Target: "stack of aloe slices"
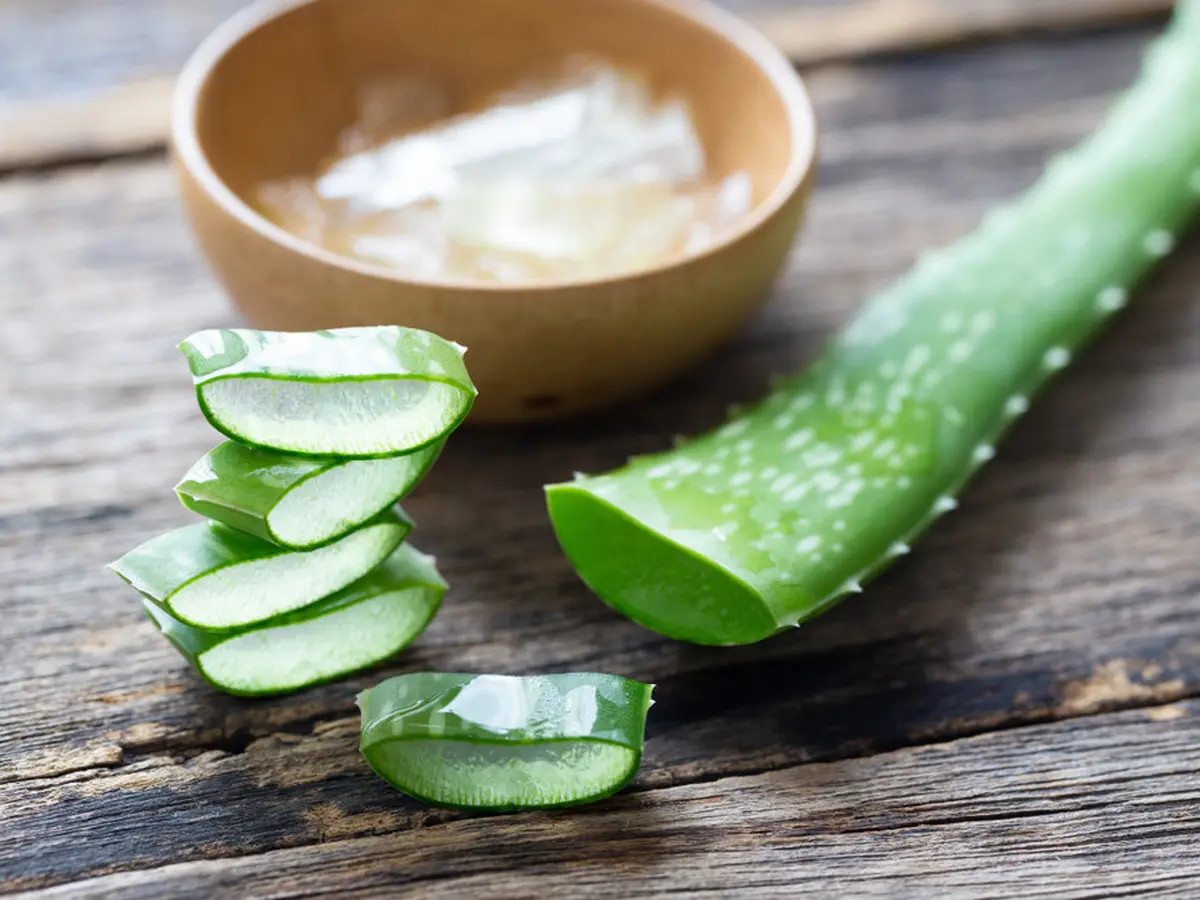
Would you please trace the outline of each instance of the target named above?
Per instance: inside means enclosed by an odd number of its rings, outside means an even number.
[[[463,348],[428,332],[391,326],[302,333],[214,330],[195,333],[179,345],[191,368],[199,406],[210,423],[229,438],[198,461],[175,488],[184,507],[208,519],[161,535],[126,553],[110,567],[143,595],[146,612],[207,681],[231,694],[257,695],[289,692],[371,666],[403,649],[423,631],[441,603],[446,587],[432,560],[405,543],[413,525],[398,504],[431,469],[449,433],[467,416],[477,393],[463,363]]]
[[[470,412],[476,392],[462,360],[465,349],[424,331],[386,326],[302,333],[231,330],[198,332],[179,345],[191,368],[199,404],[208,421],[228,439],[195,463],[175,489],[184,506],[207,520],[163,534],[126,553],[110,567],[143,595],[145,610],[166,637],[210,684],[231,694],[277,695],[338,678],[388,659],[416,639],[437,612],[447,588],[432,559],[405,543],[413,525],[398,504],[430,470],[449,435]],[[362,715],[361,753],[387,783],[424,802],[463,809],[516,810],[583,804],[611,795],[629,783],[640,765],[652,686],[614,675],[587,673],[524,677],[420,672],[388,679],[357,696]]]

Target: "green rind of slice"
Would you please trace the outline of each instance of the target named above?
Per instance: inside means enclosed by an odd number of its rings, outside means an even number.
[[[440,441],[466,419],[477,393],[463,362],[463,348],[429,332],[395,326],[373,326],[310,332],[271,332],[248,329],[205,330],[191,335],[179,345],[192,371],[198,402],[207,420],[224,435],[247,445],[300,455],[354,458],[379,458],[408,454]]]
[[[188,626],[213,631],[238,630],[308,606],[356,581],[392,554],[410,532],[413,524],[397,508],[333,543],[312,551],[292,552],[216,522],[200,523],[168,532],[141,544],[110,565],[111,569],[148,599]]]
[[[382,459],[354,460],[308,458],[245,446],[235,441],[226,441],[209,452],[190,469],[175,489],[182,504],[194,512],[290,550],[311,550],[337,540],[404,498],[427,473],[445,445],[443,441],[410,454]]]
[[[640,764],[653,686],[610,674],[576,673],[526,677],[422,672],[390,678],[357,696],[362,715],[361,751],[374,771],[400,791],[431,805],[473,810],[509,811],[578,805],[608,797],[630,782]]]
[[[444,597],[446,585],[431,559],[405,543],[367,575],[342,590],[310,606],[246,630],[218,633],[193,628],[148,600],[143,602],[147,613],[163,633],[206,681],[225,693],[250,696],[288,693],[367,669],[391,657],[412,643],[432,620]]]
[[[957,506],[957,496],[1048,382],[1101,330],[1177,243],[1200,209],[1200,0],[1183,0],[1167,33],[1150,47],[1142,74],[1097,131],[1049,167],[1036,185],[986,218],[974,233],[925,257],[913,270],[866,302],[815,363],[712,432],[616,470],[547,487],[547,506],[560,544],[583,580],[611,607],[663,635],[704,644],[750,644],[808,620],[851,594],[901,556],[932,522]]]

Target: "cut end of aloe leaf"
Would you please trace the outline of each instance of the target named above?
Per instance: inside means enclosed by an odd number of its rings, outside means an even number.
[[[368,751],[368,760],[378,772],[403,772],[402,779],[394,782],[399,789],[413,797],[435,805],[464,809],[510,810],[570,806],[608,797],[631,779],[639,766],[641,753],[623,747],[595,742],[567,741],[508,747],[501,745],[438,740],[415,740],[385,743]]]
[[[183,506],[197,513],[289,549],[310,550],[337,539],[365,523],[407,495],[430,468],[444,445],[440,442],[407,455],[382,459],[350,460],[307,458],[249,447],[227,440],[196,463],[175,489]]]
[[[466,417],[474,397],[453,385],[410,378],[300,382],[260,376],[239,376],[212,381],[197,387],[200,403],[213,426],[231,438],[253,445],[291,453],[351,457],[377,457],[409,453],[441,438]]]
[[[418,637],[435,614],[446,589],[430,559],[403,545],[376,570],[339,592],[311,606],[267,624],[238,632],[217,634],[190,627],[151,602],[145,601],[146,612],[207,681],[227,693],[250,695],[286,693],[362,670],[393,656]]]
[[[391,326],[290,333],[243,329],[202,331],[191,336],[179,345],[191,368],[201,409],[212,425],[228,437],[253,446],[312,456],[385,457],[408,453],[437,441],[458,426],[471,410],[476,392],[463,363],[463,348],[428,332]]]
[[[404,456],[374,460],[354,460],[330,467],[313,477],[305,480],[284,495],[266,517],[267,526],[272,538],[282,545],[299,548],[321,544],[354,528],[380,511],[379,498],[386,498],[389,505],[405,495],[428,469],[442,447],[437,444]]]
[[[547,487],[548,510],[559,545],[587,585],[608,605],[644,627],[673,638],[706,645],[750,644],[775,634],[781,627],[759,593],[716,562],[672,540],[662,531],[651,528],[579,484],[561,484]]]
[[[213,630],[231,630],[262,622],[313,603],[349,585],[379,564],[397,548],[412,528],[411,522],[392,511],[373,523],[317,550],[289,553],[269,543],[214,523],[204,523],[170,531],[132,550],[111,566],[115,572],[147,597],[190,626]]]
[[[294,690],[349,674],[389,658],[411,643],[425,627],[437,606],[431,589],[413,588],[386,593],[311,621],[271,628],[259,629],[232,637],[197,658],[197,666],[207,680],[227,691],[244,694],[260,694]]]
[[[653,686],[615,676],[593,673],[525,677],[486,675],[417,673],[389,679],[358,696],[363,718],[361,750],[374,770],[397,789],[424,802],[453,808],[501,811],[577,805],[610,796],[630,781],[641,761],[646,716]]]

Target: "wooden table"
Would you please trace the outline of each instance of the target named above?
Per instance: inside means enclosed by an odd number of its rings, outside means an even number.
[[[805,237],[771,305],[733,347],[671,390],[585,423],[529,430],[461,430],[408,507],[453,586],[442,613],[416,647],[382,670],[286,698],[246,703],[204,687],[144,618],[134,595],[102,566],[139,541],[188,520],[169,487],[215,439],[198,414],[176,342],[192,330],[236,322],[186,236],[162,150],[164,86],[198,39],[241,0],[0,0],[0,813],[0,885],[32,895],[110,898],[635,896],[689,891],[726,896],[1200,896],[1200,566],[1200,241],[1190,240],[1108,334],[1043,397],[951,515],[904,561],[860,596],[800,630],[754,647],[720,650],[676,644],[626,622],[588,594],[557,550],[544,513],[541,484],[611,465],[719,421],[729,403],[757,396],[771,374],[803,364],[864,296],[906,268],[919,252],[971,229],[988,207],[1030,183],[1048,157],[1082,137],[1135,72],[1141,50],[1161,22],[1162,1],[890,0],[829,6],[738,4],[805,64],[823,125],[823,168]],[[424,808],[387,789],[358,756],[354,692],[390,673],[420,669],[515,672],[603,669],[657,682],[644,765],[634,784],[615,799],[575,811],[479,818]],[[928,49],[964,37],[972,46]]]

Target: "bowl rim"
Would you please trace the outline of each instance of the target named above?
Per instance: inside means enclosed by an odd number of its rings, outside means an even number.
[[[493,282],[460,278],[415,278],[396,268],[344,256],[300,238],[261,215],[231,189],[213,167],[199,139],[197,124],[200,98],[212,74],[225,56],[253,33],[297,9],[331,0],[256,0],[221,22],[194,50],[177,77],[172,96],[170,118],[170,149],[178,162],[225,214],[265,239],[322,264],[366,276],[413,287],[505,294],[555,293],[574,288],[614,285],[691,266],[745,240],[778,214],[803,187],[816,166],[818,150],[818,123],[806,84],[791,62],[769,39],[743,18],[706,0],[624,0],[631,3],[647,5],[700,25],[738,50],[765,75],[786,109],[792,146],[786,168],[768,195],[720,239],[697,250],[674,254],[655,264],[593,277],[568,278],[531,282]]]

